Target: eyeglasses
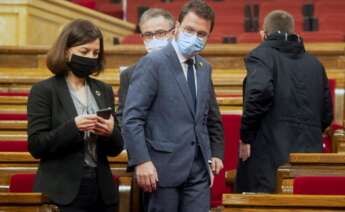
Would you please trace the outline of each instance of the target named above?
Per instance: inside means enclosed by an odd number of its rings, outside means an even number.
[[[167,30],[158,30],[154,32],[146,32],[141,34],[141,37],[145,40],[150,40],[154,38],[154,37],[158,39],[162,39],[163,38],[175,28],[173,26],[171,29]]]
[[[204,39],[205,38],[210,34],[204,31],[197,31],[193,28],[189,26],[185,26],[184,28],[183,26],[183,31],[190,34],[194,35],[195,34],[200,38]]]

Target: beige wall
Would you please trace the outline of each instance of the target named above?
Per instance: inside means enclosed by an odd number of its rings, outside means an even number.
[[[0,45],[14,45],[18,46],[33,45],[50,45],[53,43],[63,26],[70,21],[76,18],[82,18],[90,20],[100,27],[104,35],[105,45],[110,46],[112,45],[114,37],[122,37],[133,33],[135,27],[134,25],[123,21],[77,5],[71,3],[63,0],[0,0]]]

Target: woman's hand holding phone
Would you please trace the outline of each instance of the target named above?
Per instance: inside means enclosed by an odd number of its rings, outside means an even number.
[[[112,114],[110,113],[112,112],[111,108],[106,108],[108,109],[104,109],[97,112],[97,121],[94,130],[93,130],[95,134],[102,136],[109,136],[111,135],[114,128],[114,118]]]
[[[96,126],[97,120],[98,120],[96,115],[92,115],[92,114],[90,115],[78,115],[74,120],[76,125],[79,130],[84,132],[87,131],[93,131]]]

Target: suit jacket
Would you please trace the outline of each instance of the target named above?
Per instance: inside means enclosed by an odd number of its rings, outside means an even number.
[[[39,167],[34,187],[34,191],[41,192],[45,194],[54,202],[62,205],[71,203],[78,192],[83,172],[84,150],[84,142],[82,134],[76,126],[74,119],[77,115],[77,113],[68,89],[64,76],[55,76],[33,85],[28,100],[28,135],[29,151],[33,157],[40,159]],[[118,196],[118,191],[114,183],[108,161],[106,156],[116,156],[122,151],[123,145],[121,134],[115,123],[115,127],[111,136],[98,138],[97,147],[98,162],[97,169],[97,177],[102,198],[106,204],[113,204],[117,202]],[[114,110],[114,101],[112,88],[100,81],[88,77],[87,82],[100,109],[101,108],[112,107]]]
[[[327,77],[324,68],[315,57],[305,52],[303,42],[292,35],[287,42],[285,35],[273,34],[246,57],[245,62],[247,70],[247,74],[244,86],[244,103],[241,127],[241,141],[251,144],[252,150],[251,160],[246,163],[248,174],[251,182],[243,181],[243,185],[254,185],[247,191],[256,192],[273,192],[275,188],[276,170],[279,166],[287,162],[289,154],[293,152],[322,152],[322,132],[333,120],[332,105]]]
[[[124,70],[120,73],[120,86],[118,92],[119,102],[118,100],[117,118],[120,124],[121,127],[122,125],[122,118],[126,100],[126,98],[128,91],[131,76],[135,68],[135,65],[133,65]]]
[[[123,135],[125,140],[129,158],[129,166],[132,167],[147,161],[152,161],[157,169],[160,186],[177,186],[185,181],[190,171],[194,158],[195,146],[197,142],[200,145],[206,167],[208,167],[208,161],[213,156],[223,158],[223,139],[210,139],[209,130],[207,123],[210,105],[215,106],[214,100],[211,96],[213,88],[211,78],[211,67],[207,61],[200,56],[196,56],[197,90],[197,108],[195,112],[193,108],[192,96],[188,87],[188,84],[173,46],[170,43],[168,46],[159,51],[150,53],[141,59],[133,73],[127,97],[123,120]],[[222,131],[221,123],[219,119],[216,122],[218,123],[219,131]]]

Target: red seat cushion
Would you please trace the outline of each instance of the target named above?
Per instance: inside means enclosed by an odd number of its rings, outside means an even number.
[[[14,113],[0,113],[0,120],[27,120],[27,114],[25,113],[26,114],[22,113],[24,114]]]
[[[15,174],[10,177],[9,193],[10,192],[32,192],[34,183],[35,181],[36,174]],[[113,178],[117,187],[119,184],[119,177],[113,175]]]
[[[27,141],[0,141],[0,152],[28,152],[28,145]]]
[[[9,193],[10,192],[32,192],[36,174],[15,174],[10,177]]]
[[[0,92],[0,96],[28,96],[28,93],[26,92]]]
[[[123,14],[122,7],[123,6],[111,3],[101,3],[97,4],[97,10],[104,13],[117,18],[121,19],[123,18]]]
[[[317,32],[301,32],[300,34],[303,38],[305,42],[343,42],[344,40],[344,32],[336,31],[319,31]]]
[[[143,44],[143,40],[141,38],[139,34],[133,34],[131,35],[125,36],[122,41],[121,43],[124,44]]]
[[[302,177],[297,177],[294,179],[293,188],[293,193],[296,194],[303,194],[324,195],[345,195],[345,176],[300,176]]]
[[[96,8],[96,4],[95,0],[74,0],[71,2],[73,2],[79,5],[86,7],[90,9],[94,9]]]
[[[225,171],[233,169],[236,169],[237,165],[237,152],[240,135],[239,136],[240,129],[241,115],[227,114],[222,114],[222,118],[224,129],[224,159],[223,164],[224,162],[224,168],[219,174],[215,176],[214,182],[211,193],[211,206],[216,207],[220,206],[222,201],[222,195],[225,193],[231,193],[234,189],[225,185]]]
[[[238,43],[260,43],[262,41],[259,33],[257,32],[246,32],[248,33],[243,33],[239,34],[238,38],[237,39]]]

